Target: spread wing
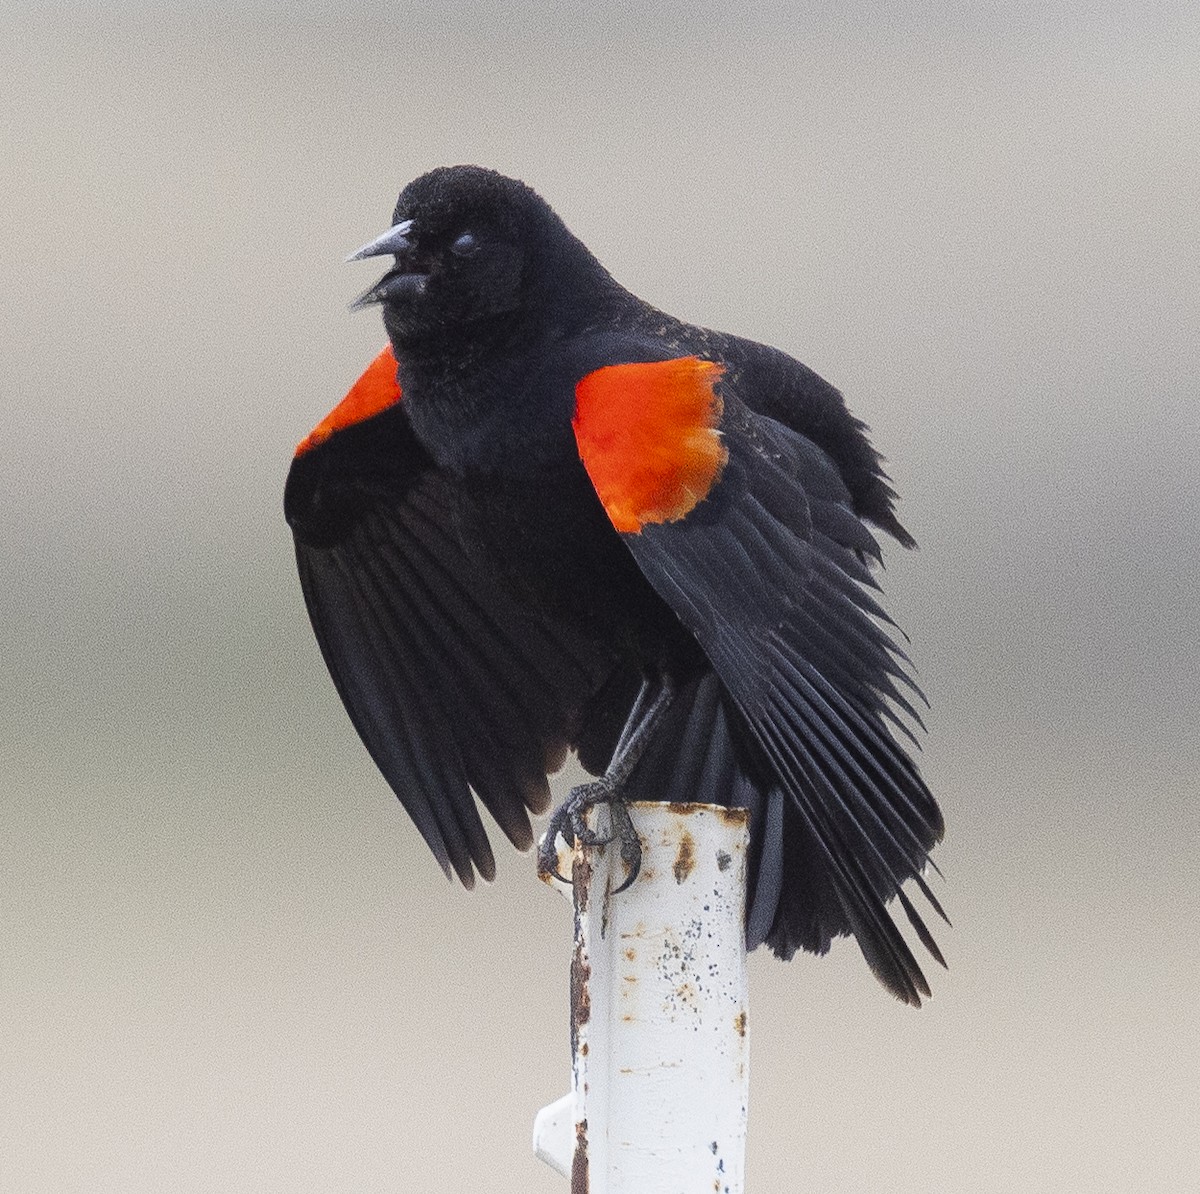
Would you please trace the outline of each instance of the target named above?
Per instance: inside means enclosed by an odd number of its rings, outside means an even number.
[[[519,849],[533,842],[528,811],[543,811],[550,800],[546,773],[556,769],[579,734],[586,703],[612,672],[613,663],[582,643],[564,641],[512,601],[465,549],[456,531],[458,494],[416,441],[404,412],[391,360],[390,377],[372,366],[395,391],[392,402],[359,403],[303,442],[290,470],[284,508],[294,533],[298,571],[312,626],[333,679],[357,732],[443,868],[471,887],[475,870],[491,879],[496,864],[472,791]]]
[[[781,892],[768,942],[785,957],[799,945],[821,949],[801,927],[806,911],[788,899],[788,887],[827,888],[838,910],[835,931],[852,931],[876,975],[899,997],[915,1004],[929,989],[912,952],[885,909],[897,898],[922,941],[940,962],[941,955],[901,885],[912,878],[941,913],[922,876],[930,848],[943,834],[940,810],[891,728],[912,738],[902,718],[918,720],[904,654],[895,641],[866,561],[878,555],[878,544],[854,512],[846,486],[829,456],[799,434],[738,400],[735,380],[707,361],[683,359],[598,369],[577,386],[576,436],[585,466],[607,511],[646,578],[698,640],[737,713],[737,719],[775,802],[758,825],[759,881]],[[621,411],[619,436],[607,425],[613,410]],[[821,869],[820,882],[799,870]],[[762,842],[768,832],[784,841]]]

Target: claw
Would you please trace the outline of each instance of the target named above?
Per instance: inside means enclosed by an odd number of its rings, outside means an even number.
[[[625,878],[618,887],[614,889],[613,894],[619,894],[629,888],[636,880],[640,872],[642,861],[642,846],[627,806],[623,800],[612,802],[610,808],[615,826],[612,838],[619,837],[621,858],[627,872]]]
[[[641,844],[624,800],[611,782],[603,779],[574,788],[565,802],[553,814],[538,850],[538,871],[543,876],[552,876],[565,883],[572,882],[560,873],[558,864],[557,841],[560,836],[569,844],[596,847],[620,839],[621,858],[628,874],[613,894],[624,892],[635,880],[640,870],[642,853]],[[613,827],[607,835],[597,833],[589,828],[586,822],[587,810],[602,804],[608,806]]]

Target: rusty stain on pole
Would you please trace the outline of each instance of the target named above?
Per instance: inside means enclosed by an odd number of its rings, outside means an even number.
[[[534,1151],[571,1180],[571,1194],[672,1194],[695,1190],[742,1194],[748,1089],[748,1020],[744,936],[747,813],[709,805],[638,803],[631,808],[644,850],[642,873],[630,890],[612,895],[623,879],[618,847],[576,849],[572,859],[575,941],[571,965],[572,1094],[541,1111],[535,1124]]]

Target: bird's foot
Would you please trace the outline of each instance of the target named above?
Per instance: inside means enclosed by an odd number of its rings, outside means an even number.
[[[557,840],[560,836],[568,843],[590,847],[601,846],[619,840],[622,860],[627,876],[613,894],[621,893],[634,882],[640,870],[642,858],[642,848],[625,799],[610,780],[602,779],[575,787],[567,799],[552,815],[538,852],[538,871],[543,876],[551,876],[570,883],[558,870]],[[594,832],[587,824],[587,811],[599,805],[605,805],[609,808],[610,828],[607,834]]]

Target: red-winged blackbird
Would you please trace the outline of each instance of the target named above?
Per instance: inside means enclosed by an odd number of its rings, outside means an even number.
[[[874,973],[897,997],[917,1005],[930,988],[885,906],[894,896],[934,958],[943,959],[901,884],[911,878],[941,914],[921,874],[944,826],[937,804],[890,730],[915,714],[906,657],[891,637],[868,565],[880,556],[869,522],[911,547],[878,455],[835,388],[779,350],[677,321],[624,290],[531,188],[487,170],[466,166],[433,170],[403,189],[390,230],[351,257],[394,255],[394,265],[354,306],[380,304],[390,344],[297,450],[284,494],[304,595],[322,653],[357,731],[444,869],[469,886],[496,868],[473,792],[519,849],[533,843],[529,814],[549,806],[548,776],[572,749],[600,782],[577,790],[548,835],[577,831],[581,806],[600,799],[702,800],[751,810],[747,939],[788,959],[798,947],[823,954],[834,936],[853,933]]]

